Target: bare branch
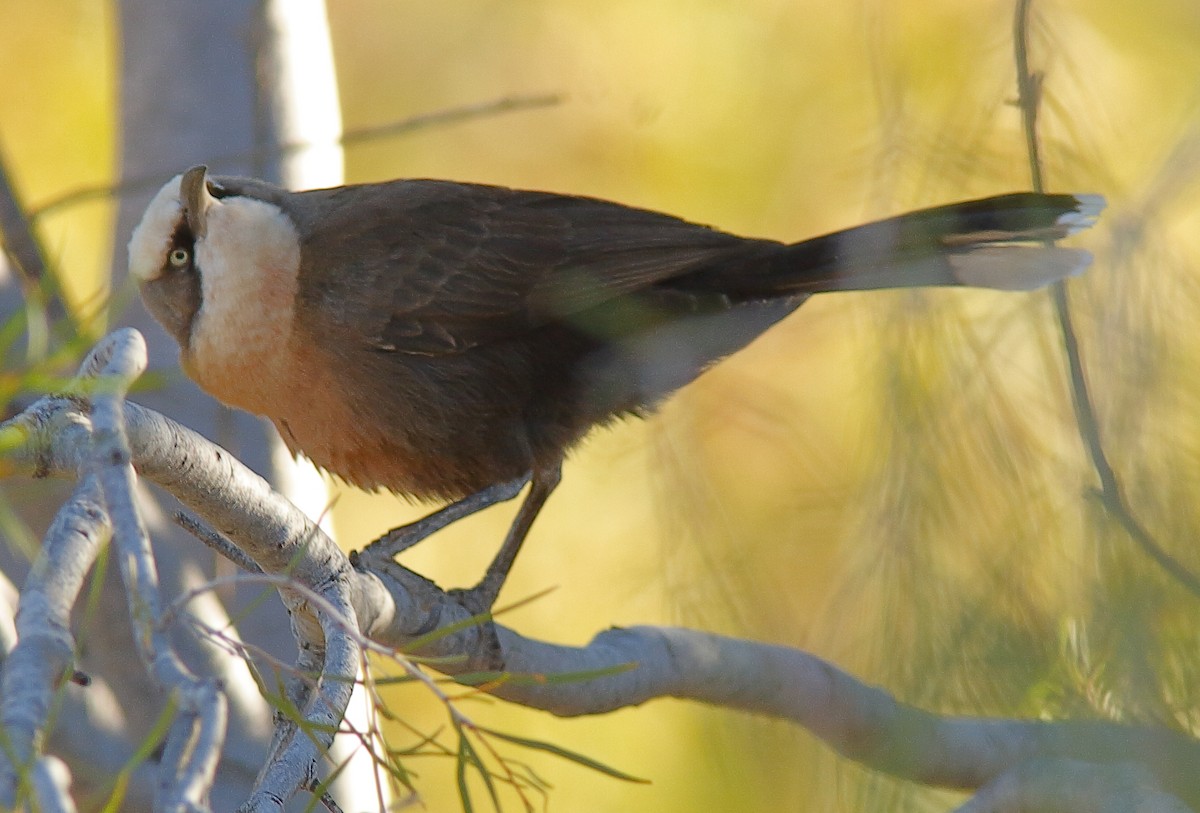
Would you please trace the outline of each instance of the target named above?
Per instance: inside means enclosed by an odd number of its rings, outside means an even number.
[[[987,785],[954,813],[1129,813],[1190,813],[1190,809],[1176,797],[1163,791],[1153,777],[1140,765],[1129,763],[1100,765],[1074,760],[1051,760],[1026,763],[1015,767]]]
[[[42,813],[75,813],[76,807],[69,793],[70,787],[69,774],[65,764],[54,756],[48,756],[38,760],[32,771],[32,788],[38,810]]]
[[[885,691],[865,684],[823,660],[797,650],[682,629],[642,627],[604,631],[583,648],[565,647],[528,639],[502,627],[498,630],[506,661],[516,674],[473,677],[477,680],[493,679],[487,690],[496,696],[565,716],[603,713],[668,695],[785,719],[803,726],[840,753],[864,765],[923,784],[970,790],[978,788],[1013,768],[1034,759],[1074,758],[1103,764],[1142,758],[1163,784],[1196,803],[1200,794],[1191,766],[1200,763],[1200,744],[1175,732],[1097,721],[1038,722],[941,716],[901,704]],[[395,596],[407,591],[418,606],[430,600],[424,580],[396,566],[379,574],[386,584],[396,579]],[[549,681],[535,677],[608,672],[589,681]],[[450,656],[452,649],[437,642],[421,651],[434,656]],[[465,668],[452,661],[436,667],[451,673]]]
[[[56,693],[72,670],[75,642],[70,630],[70,614],[88,571],[112,530],[103,506],[98,482],[93,476],[82,479],[71,498],[58,511],[23,588],[16,618],[18,642],[5,661],[0,689],[0,727],[6,734],[6,748],[0,752],[0,807],[11,810],[18,798],[22,775],[38,759],[38,742],[48,722]]]
[[[223,450],[157,414],[127,402],[122,406],[134,463],[142,475],[162,485],[245,552],[267,575],[250,578],[289,579],[283,593],[302,652],[288,687],[289,700],[302,710],[303,720],[277,718],[276,739],[260,784],[242,811],[275,810],[295,789],[312,787],[328,743],[342,718],[365,647],[402,659],[410,651],[432,667],[501,698],[565,716],[596,714],[668,696],[778,717],[802,725],[844,755],[874,769],[925,784],[971,790],[984,788],[997,810],[1006,810],[1008,787],[1028,764],[1055,765],[1065,760],[1103,767],[1135,762],[1166,794],[1194,805],[1200,802],[1193,766],[1200,763],[1200,744],[1173,731],[1096,721],[1041,722],[940,716],[908,706],[812,655],[800,651],[682,629],[642,627],[604,631],[585,647],[560,646],[527,638],[500,626],[497,631],[509,673],[477,673],[471,655],[488,651],[468,612],[432,582],[390,561],[353,565],[306,517]],[[73,436],[91,431],[78,399],[44,399],[6,425],[22,427],[28,438],[13,454],[12,461],[30,471],[69,476],[86,458],[86,446]],[[84,369],[104,368],[104,354],[97,353]]]
[[[147,533],[134,500],[136,481],[124,426],[123,397],[147,364],[146,346],[140,334],[129,328],[108,335],[81,365],[85,374],[96,372],[111,384],[96,388],[92,398],[93,448],[86,469],[99,480],[113,529],[113,542],[119,553],[117,559],[126,587],[131,621],[135,627],[133,639],[148,670],[159,683],[173,692],[181,710],[170,728],[161,767],[172,775],[160,782],[157,806],[164,809],[203,810],[225,737],[225,700],[212,681],[196,678],[177,655],[166,631],[159,623],[162,616],[157,571]]]

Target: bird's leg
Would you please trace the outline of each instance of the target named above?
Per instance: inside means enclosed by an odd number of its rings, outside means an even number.
[[[450,524],[495,504],[507,501],[515,497],[530,479],[530,474],[519,478],[487,487],[408,524],[392,529],[366,546],[358,555],[370,558],[386,559],[391,558],[413,546]]]
[[[552,466],[536,470],[526,477],[490,486],[408,525],[394,529],[371,543],[351,561],[359,557],[388,559],[455,521],[492,505],[514,498],[528,480],[531,484],[530,489],[505,537],[501,547],[478,584],[471,589],[456,589],[448,591],[451,597],[473,615],[485,615],[490,613],[525,538],[542,507],[561,479],[561,460]],[[503,656],[495,626],[490,620],[482,623],[483,649],[480,662],[492,671],[502,671],[504,666]]]
[[[490,611],[496,600],[520,549],[535,519],[548,498],[561,480],[561,460],[550,467],[536,470],[532,473],[530,490],[513,521],[501,547],[478,584],[472,588],[450,591],[457,602],[474,614],[482,614]]]

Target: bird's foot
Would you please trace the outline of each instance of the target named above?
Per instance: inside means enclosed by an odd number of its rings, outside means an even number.
[[[471,615],[477,619],[479,634],[479,648],[472,656],[472,662],[477,664],[481,670],[501,672],[505,670],[505,662],[495,622],[492,616],[492,608],[497,597],[497,590],[489,584],[489,580],[486,576],[479,584],[472,588],[456,588],[448,591],[448,595]]]

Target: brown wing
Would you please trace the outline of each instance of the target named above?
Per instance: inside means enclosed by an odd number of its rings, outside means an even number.
[[[298,193],[288,205],[308,236],[302,248],[301,299],[333,329],[361,337],[362,342],[381,350],[422,355],[459,353],[479,345],[508,338],[654,285],[723,257],[766,242],[746,240],[661,214],[592,199],[451,182],[416,180]]]

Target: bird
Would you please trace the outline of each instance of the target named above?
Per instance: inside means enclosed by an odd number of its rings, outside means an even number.
[[[472,612],[489,613],[536,515],[559,482],[566,454],[593,428],[626,417],[647,415],[666,398],[791,314],[814,293],[956,285],[1016,291],[1034,289],[1081,272],[1092,262],[1089,252],[1052,243],[1094,225],[1105,203],[1101,195],[1018,192],[923,209],[794,243],[736,235],[673,216],[590,197],[443,180],[407,179],[293,192],[262,180],[212,175],[199,165],[169,180],[153,198],[129,241],[129,269],[147,308],[179,345],[182,370],[224,404],[268,417],[289,449],[356,487],[447,503],[445,508],[368,546],[363,552],[390,557],[450,522],[530,489],[480,583],[455,595]]]

